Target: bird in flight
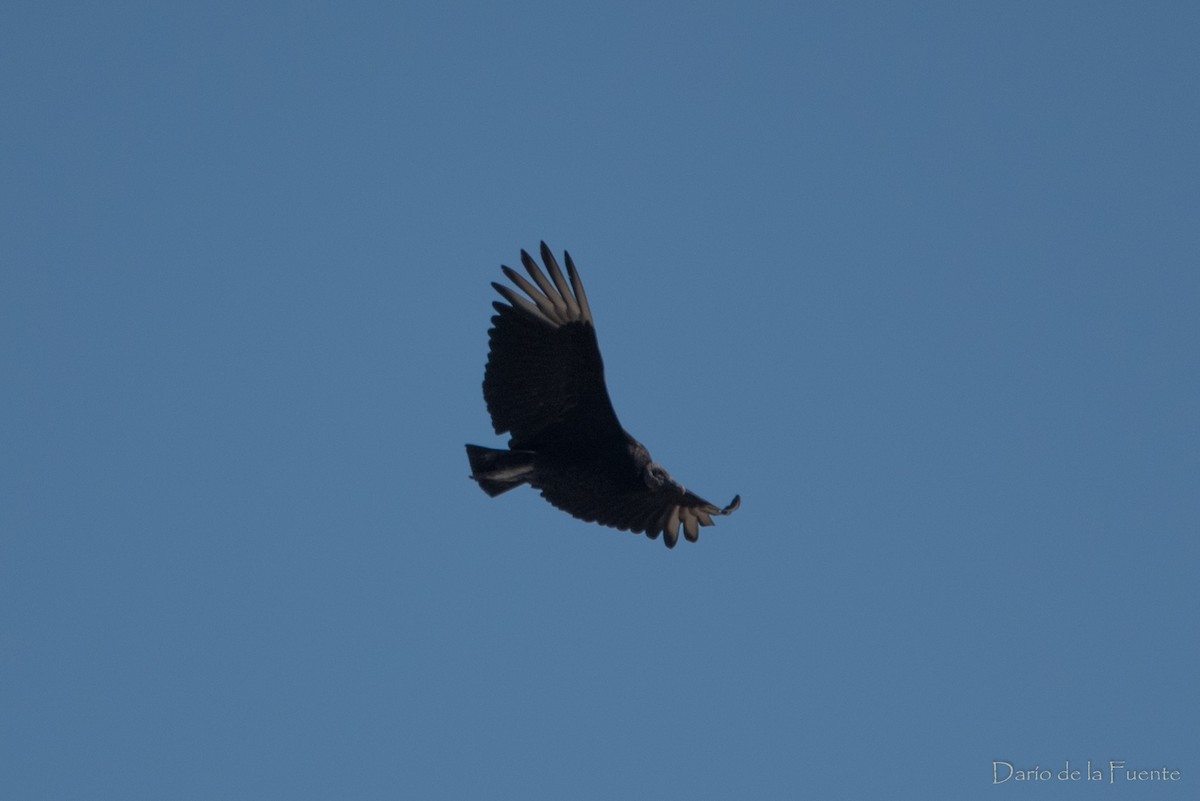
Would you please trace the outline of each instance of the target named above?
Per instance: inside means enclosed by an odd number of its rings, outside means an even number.
[[[722,509],[679,485],[619,423],[607,390],[591,309],[571,256],[564,253],[569,284],[548,246],[541,242],[541,254],[549,279],[524,249],[520,258],[532,282],[505,265],[500,268],[519,291],[493,281],[492,285],[508,303],[495,302],[489,338],[490,348],[483,383],[483,394],[496,434],[511,434],[507,450],[466,444],[472,478],[492,498],[527,483],[552,504],[579,519],[662,539],[668,548],[676,546],[681,528],[687,541],[697,541],[700,527],[713,525],[713,516],[728,515],[740,506],[740,495]]]

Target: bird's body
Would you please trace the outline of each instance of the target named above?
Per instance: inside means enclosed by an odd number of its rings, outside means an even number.
[[[551,278],[547,279],[527,252],[522,251],[522,261],[534,284],[506,266],[501,270],[528,298],[506,286],[492,283],[509,304],[496,302],[483,390],[496,434],[511,433],[508,451],[467,444],[473,479],[492,497],[527,482],[553,505],[580,519],[656,537],[661,533],[669,548],[676,544],[681,526],[687,539],[697,540],[699,526],[712,525],[711,515],[727,515],[739,506],[739,497],[722,509],[685,490],[652,460],[646,448],[622,428],[609,399],[591,311],[570,254],[566,255],[569,285],[548,247],[542,242],[541,255]]]

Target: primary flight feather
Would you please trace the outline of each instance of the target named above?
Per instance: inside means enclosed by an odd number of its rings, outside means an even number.
[[[662,539],[669,548],[676,546],[681,528],[687,541],[697,541],[700,527],[713,525],[712,516],[731,514],[741,504],[739,495],[722,509],[680,486],[620,424],[608,395],[591,309],[570,253],[565,254],[566,278],[544,241],[540,251],[549,279],[526,251],[520,252],[529,280],[505,265],[500,268],[517,289],[497,283],[491,284],[508,303],[494,302],[489,353],[482,390],[496,434],[510,433],[508,450],[466,445],[473,478],[489,496],[496,496],[522,484],[529,484],[553,505],[579,519]]]

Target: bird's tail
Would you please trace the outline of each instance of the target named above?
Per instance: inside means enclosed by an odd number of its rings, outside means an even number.
[[[490,497],[495,497],[526,482],[532,477],[534,469],[533,453],[528,451],[514,451],[489,448],[467,444],[466,449],[472,471],[471,476]]]

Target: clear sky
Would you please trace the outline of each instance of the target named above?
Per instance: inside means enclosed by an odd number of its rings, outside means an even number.
[[[1200,136],[1200,6],[1194,3],[12,3],[0,16],[0,796],[13,799],[393,799],[1194,798],[1200,785]],[[524,488],[490,500],[468,478],[464,442],[497,446],[480,392],[495,279],[542,239],[576,257],[595,314],[611,394],[622,421],[682,483],[718,504],[741,492],[742,509],[678,548],[574,520]],[[994,761],[1058,773],[1065,761],[1181,771],[1178,781],[993,781]]]

